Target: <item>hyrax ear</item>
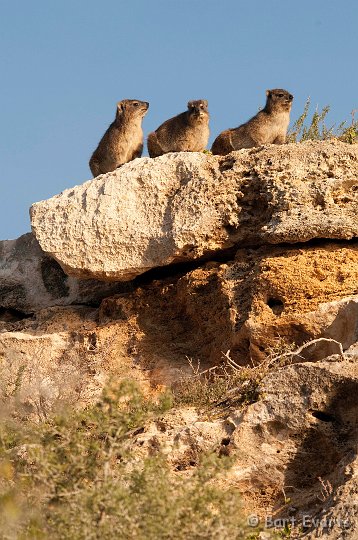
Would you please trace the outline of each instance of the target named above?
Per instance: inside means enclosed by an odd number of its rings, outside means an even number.
[[[117,105],[117,113],[120,114],[124,112],[124,110],[125,106],[124,106],[123,102],[118,102]]]
[[[266,96],[269,97],[271,96],[271,90],[266,90]]]
[[[187,108],[190,109],[193,107],[193,102],[191,101],[190,100],[187,104]]]
[[[203,100],[203,103],[205,107],[208,107],[208,100]]]

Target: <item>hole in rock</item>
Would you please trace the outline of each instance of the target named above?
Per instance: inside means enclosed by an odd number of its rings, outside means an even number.
[[[324,422],[334,422],[335,420],[334,416],[333,416],[330,414],[322,411],[314,410],[312,411],[311,412],[312,416]]]
[[[24,319],[30,318],[33,316],[30,314],[26,314],[18,310],[11,308],[0,307],[0,321],[9,322],[15,322],[20,321]]]
[[[228,225],[224,225],[224,227],[229,236],[235,234],[237,232],[238,228],[238,227],[233,225],[227,224]]]
[[[235,159],[233,158],[228,158],[226,159],[220,163],[219,168],[220,172],[222,173],[228,170],[232,169],[235,163]]]
[[[279,299],[275,298],[269,298],[267,301],[267,305],[268,305],[275,315],[279,315],[283,312],[284,308],[284,306],[283,302]]]
[[[229,445],[230,441],[230,438],[223,438],[221,442],[221,444],[225,446]]]

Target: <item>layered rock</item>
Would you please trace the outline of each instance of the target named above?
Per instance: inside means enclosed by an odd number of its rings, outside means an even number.
[[[195,153],[170,154],[153,160],[143,158],[32,207],[32,222],[37,241],[31,233],[15,241],[0,242],[0,400],[3,410],[24,419],[43,420],[63,404],[81,408],[95,402],[107,380],[136,379],[149,395],[191,373],[193,365],[203,369],[218,365],[230,358],[238,366],[251,366],[258,375],[263,365],[270,366],[255,395],[256,402],[239,409],[234,390],[220,403],[212,403],[210,414],[189,408],[173,409],[166,417],[145,426],[133,436],[133,450],[139,458],[161,447],[174,470],[189,473],[203,451],[230,453],[234,464],[225,481],[239,487],[250,513],[257,512],[263,524],[267,514],[302,525],[304,516],[318,520],[318,525],[302,530],[307,538],[348,539],[357,534],[358,360],[358,244],[355,239],[358,231],[358,148],[333,141],[244,150],[221,158]],[[94,280],[128,280],[154,267],[158,270],[133,283],[105,283]],[[185,261],[190,263],[159,271],[158,267]],[[332,518],[332,526],[322,525],[325,517]],[[282,358],[291,363],[282,368]],[[298,347],[314,340],[310,346]]]
[[[104,299],[99,309],[82,306],[60,307],[37,311],[33,318],[4,321],[0,341],[0,355],[7,388],[17,381],[18,402],[26,404],[27,410],[35,413],[27,402],[42,394],[43,386],[50,385],[53,398],[45,398],[49,410],[63,394],[69,403],[82,403],[98,395],[102,386],[113,373],[138,377],[153,385],[174,383],[185,374],[192,374],[188,359],[203,369],[221,364],[227,351],[235,362],[242,365],[257,365],[269,355],[282,353],[317,338],[327,338],[340,342],[345,351],[358,340],[358,297],[356,288],[358,280],[358,248],[349,244],[324,244],[306,250],[280,247],[239,250],[236,260],[223,264],[212,262],[182,275],[144,284],[133,291]],[[315,362],[339,351],[340,347],[333,341],[319,341],[291,358],[295,363],[307,359]],[[33,389],[36,380],[37,392]]]
[[[291,247],[263,247],[256,249],[242,249],[237,252],[235,260],[222,264],[213,261],[183,275],[149,284],[128,295],[121,295],[105,299],[101,304],[99,320],[104,323],[116,320],[118,324],[131,326],[137,353],[146,367],[151,366],[159,382],[169,382],[178,376],[178,370],[184,370],[187,356],[205,367],[219,364],[228,350],[233,360],[242,365],[257,365],[269,354],[296,347],[308,341],[323,337],[339,341],[345,350],[358,340],[358,245],[346,243],[325,243],[304,249]],[[295,361],[309,358],[316,361],[338,351],[337,343],[322,341],[304,350]]]
[[[30,314],[45,307],[74,304],[97,304],[105,297],[126,290],[130,290],[129,286],[118,284],[112,284],[91,280],[80,280],[66,275],[59,264],[55,260],[44,253],[33,235],[28,233],[15,240],[0,242],[0,319],[20,317],[25,314]]]
[[[65,191],[51,199],[34,204],[31,209],[31,219],[33,231],[43,250],[57,260],[67,274],[83,278],[94,278],[102,280],[129,280],[151,268],[209,256],[233,246],[305,242],[314,238],[337,239],[350,239],[358,235],[358,145],[349,145],[332,140],[279,146],[275,145],[236,152],[222,158],[198,153],[167,154],[156,159],[143,158],[127,164],[115,171]]]

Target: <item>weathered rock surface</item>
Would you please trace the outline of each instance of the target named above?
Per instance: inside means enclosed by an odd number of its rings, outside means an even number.
[[[7,379],[6,388],[18,381],[17,393],[21,392],[21,403],[26,404],[41,395],[44,379],[50,389],[45,402],[50,410],[63,394],[68,402],[81,403],[97,395],[105,381],[114,373],[135,373],[149,384],[172,384],[185,373],[192,373],[187,358],[200,363],[202,369],[222,363],[224,353],[230,350],[230,357],[240,365],[257,364],[274,351],[278,354],[292,346],[297,347],[310,340],[324,337],[339,341],[345,351],[358,340],[358,246],[352,243],[326,243],[304,249],[292,247],[265,247],[239,250],[235,260],[224,264],[212,262],[182,275],[144,284],[132,291],[104,299],[99,309],[84,307],[59,307],[37,311],[33,317],[19,320],[14,316],[0,322],[0,355],[3,375]],[[300,362],[305,359],[317,361],[340,350],[335,342],[321,341],[303,350],[293,361]],[[26,405],[28,411],[35,415],[34,405]],[[31,385],[30,380],[37,381],[37,394]],[[11,389],[4,393],[11,396]],[[19,373],[23,373],[20,384]]]
[[[181,410],[147,426],[136,438],[133,444],[133,452],[147,454],[160,447],[167,455],[169,462],[178,470],[191,469],[196,463],[201,452],[211,450],[230,455],[234,465],[225,478],[225,484],[235,485],[243,495],[247,515],[258,515],[261,527],[268,526],[265,538],[273,539],[285,531],[285,524],[293,524],[290,538],[323,538],[331,540],[346,540],[358,537],[358,357],[352,348],[342,357],[335,355],[317,363],[301,363],[272,370],[261,383],[259,400],[244,409],[231,409],[230,414],[220,415],[215,407],[205,420],[193,409]],[[272,527],[273,519],[278,524],[275,535]]]
[[[64,406],[83,407],[96,401],[109,378],[114,377],[119,380],[128,376],[141,382],[144,388],[148,386],[147,375],[136,367],[128,354],[127,347],[129,337],[123,333],[127,330],[114,325],[97,326],[98,309],[82,306],[69,306],[71,307],[50,308],[37,312],[36,317],[14,322],[3,323],[6,327],[0,333],[0,402],[2,411],[8,411],[27,420],[44,420],[50,414]]]
[[[211,262],[174,279],[170,278],[143,286],[134,292],[105,299],[101,304],[99,319],[102,324],[111,322],[131,329],[131,346],[139,363],[152,371],[153,378],[158,382],[169,383],[177,378],[179,371],[185,369],[186,357],[199,361],[203,367],[219,364],[228,349],[232,359],[242,365],[257,364],[273,351],[280,352],[321,337],[330,338],[340,342],[345,350],[358,340],[358,245],[353,243],[324,243],[304,249],[292,247],[266,247],[238,250],[234,261],[223,264]],[[334,342],[320,342],[304,350],[295,361],[309,358],[316,361],[339,351]]]
[[[111,284],[93,280],[80,280],[66,275],[59,264],[55,260],[44,253],[33,235],[28,233],[15,240],[7,241],[0,241],[0,320],[6,318],[16,318],[16,314],[12,310],[26,314],[32,313],[41,308],[53,306],[88,303],[98,303],[105,297],[130,288],[124,284]]]
[[[230,443],[235,455],[236,463],[231,479],[239,488],[246,499],[256,506],[256,510],[264,523],[266,516],[280,517],[296,524],[297,531],[304,521],[308,526],[303,528],[303,533],[294,537],[322,538],[334,540],[358,538],[358,507],[357,503],[358,485],[358,356],[348,353],[344,359],[334,356],[316,364],[308,363],[298,364],[274,370],[264,379],[261,389],[261,399],[243,412],[232,413],[231,419],[235,427]]]
[[[225,352],[245,377],[249,373],[261,381],[248,406],[239,398],[247,380],[205,410],[181,405],[134,432],[128,443],[137,459],[162,449],[175,474],[190,475],[203,453],[209,451],[232,456],[234,466],[219,481],[236,486],[242,494],[248,514],[258,514],[263,525],[268,516],[293,524],[290,538],[358,539],[358,239],[358,146],[329,141],[249,149],[221,157],[192,153],[170,154],[153,160],[143,158],[32,207],[33,232],[14,241],[0,241],[0,412],[25,420],[43,421],[61,407],[85,407],[95,402],[108,380],[135,379],[149,396],[192,372],[192,365],[201,370],[222,364]],[[196,263],[153,272],[133,282],[122,283],[150,269],[196,259]],[[297,352],[297,348],[313,340],[317,341]],[[261,538],[276,538],[267,530]]]
[[[324,142],[319,141],[242,150],[221,158],[197,153],[170,154],[154,159],[145,158],[133,161],[113,172],[66,191],[46,201],[32,205],[31,216],[33,231],[43,250],[58,261],[67,274],[83,278],[96,278],[102,280],[129,280],[151,268],[194,259],[225,250],[234,246],[305,242],[314,238],[335,239],[350,239],[358,235],[358,147],[332,140]]]
[[[40,311],[32,318],[7,323],[0,335],[0,402],[3,410],[25,419],[44,420],[57,408],[66,405],[82,407],[94,402],[108,379],[120,380],[128,377],[138,380],[149,394],[154,383],[176,381],[187,365],[186,355],[207,361],[198,351],[218,350],[225,327],[233,342],[240,325],[226,326],[224,313],[243,310],[244,298],[250,307],[245,315],[256,322],[251,327],[263,330],[268,323],[268,309],[277,308],[279,313],[273,313],[279,333],[284,328],[299,340],[299,330],[310,328],[311,334],[303,333],[305,337],[318,337],[325,333],[341,339],[346,350],[343,356],[321,357],[325,350],[305,350],[308,362],[273,368],[261,383],[259,400],[244,409],[215,407],[212,415],[188,408],[176,409],[161,419],[147,426],[132,439],[133,451],[140,457],[162,448],[174,470],[189,474],[204,452],[212,450],[231,454],[234,464],[223,481],[237,486],[243,496],[248,514],[258,513],[263,524],[266,516],[295,520],[296,525],[315,519],[318,524],[303,530],[307,538],[352,539],[358,530],[357,502],[358,484],[358,345],[352,341],[357,331],[357,296],[350,295],[356,282],[356,247],[339,244],[328,244],[306,250],[276,247],[269,257],[266,247],[242,252],[238,262],[225,265],[210,263],[175,280],[147,285],[135,291],[104,300],[100,309],[83,306],[56,307]],[[270,344],[276,337],[272,318],[271,337],[268,329],[261,342]],[[283,304],[267,305],[267,294],[278,294]],[[320,523],[332,523],[328,528]]]

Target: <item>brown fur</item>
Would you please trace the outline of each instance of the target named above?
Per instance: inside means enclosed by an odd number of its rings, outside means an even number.
[[[236,128],[226,130],[219,134],[212,146],[211,150],[213,154],[225,155],[235,150],[259,146],[266,144],[284,144],[286,140],[286,136],[290,118],[290,112],[292,104],[293,96],[283,89],[266,90],[267,99],[265,107],[246,123]]]
[[[104,134],[92,156],[89,162],[89,166],[94,177],[114,170],[120,166],[142,155],[143,147],[143,133],[141,125],[143,119],[149,107],[149,103],[137,100],[130,100],[126,99],[117,103],[116,117]]]
[[[209,123],[208,102],[205,100],[197,100],[188,102],[188,110],[166,121],[162,124],[153,132],[149,134],[147,142],[150,157],[156,157],[169,152],[178,152],[183,151],[200,152],[204,150],[208,142],[209,136]]]

